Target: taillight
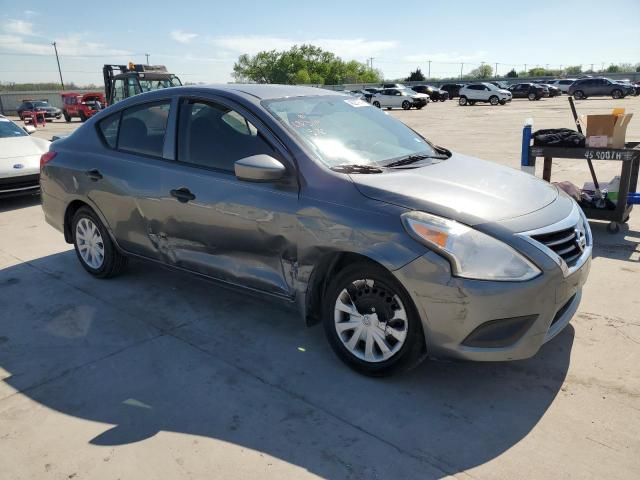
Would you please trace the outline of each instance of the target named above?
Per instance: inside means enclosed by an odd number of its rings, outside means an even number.
[[[41,156],[40,161],[40,170],[41,168],[41,171],[45,164],[52,160],[57,154],[57,152],[53,151],[48,151]]]

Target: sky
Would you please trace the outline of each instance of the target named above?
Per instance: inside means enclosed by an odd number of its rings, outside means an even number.
[[[230,81],[233,64],[241,53],[254,54],[261,50],[286,49],[295,44],[310,43],[331,51],[346,60],[371,61],[388,79],[404,77],[419,66],[424,73],[435,77],[458,75],[485,63],[498,67],[498,73],[538,66],[554,68],[581,63],[587,68],[624,62],[640,63],[640,0],[616,0],[613,5],[599,0],[534,0],[526,2],[480,1],[396,2],[392,1],[338,2],[327,0],[312,2],[278,1],[199,1],[189,0],[117,1],[94,3],[83,1],[58,1],[0,0],[0,82],[42,82],[59,80],[52,42],[56,41],[64,80],[78,84],[102,83],[101,71],[104,63],[144,63],[148,52],[150,64],[164,64],[186,82],[224,83]]]

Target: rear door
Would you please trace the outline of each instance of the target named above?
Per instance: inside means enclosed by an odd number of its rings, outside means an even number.
[[[153,237],[154,221],[161,217],[163,188],[167,172],[166,165],[173,160],[165,148],[166,132],[172,110],[171,99],[136,105],[116,113],[100,121],[98,125],[99,132],[103,139],[105,148],[96,154],[87,157],[83,180],[88,183],[88,196],[104,215],[120,246],[129,252],[155,259],[162,259],[157,239]]]
[[[289,297],[294,293],[292,284],[297,254],[296,237],[298,198],[298,185],[293,163],[277,140],[250,112],[226,99],[209,97],[205,98],[183,98],[179,108],[176,162],[170,165],[171,171],[168,175],[159,220],[150,224],[150,234],[159,239],[165,261],[175,266],[198,272],[227,282],[282,296]],[[237,160],[256,154],[268,154],[287,165],[288,174],[284,180],[264,183],[242,181],[235,177],[234,165]]]

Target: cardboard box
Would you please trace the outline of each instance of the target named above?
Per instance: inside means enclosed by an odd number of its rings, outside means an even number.
[[[581,122],[586,128],[586,145],[593,148],[624,148],[627,127],[633,115],[633,114],[608,114],[604,115],[585,115],[581,117]]]

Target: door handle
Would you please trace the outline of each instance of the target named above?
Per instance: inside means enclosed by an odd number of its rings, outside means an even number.
[[[179,202],[185,203],[196,198],[196,197],[188,188],[182,187],[178,189],[174,189],[170,191],[171,196],[175,197]]]
[[[93,181],[97,181],[103,178],[103,177],[99,170],[95,169],[92,169],[87,171],[86,170],[85,175],[90,178],[89,179]]]

